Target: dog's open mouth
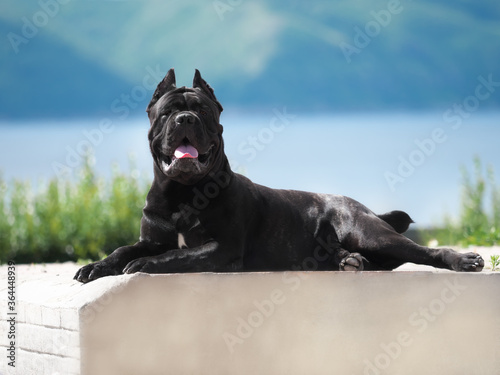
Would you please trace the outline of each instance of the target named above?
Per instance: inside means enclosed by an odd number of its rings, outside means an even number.
[[[161,165],[164,172],[167,173],[174,167],[186,171],[186,172],[194,167],[194,169],[200,171],[208,165],[214,144],[210,146],[207,152],[200,154],[197,148],[188,142],[185,142],[176,148],[172,155],[169,156],[163,155],[161,159]]]
[[[181,144],[174,152],[174,157],[178,159],[191,158],[198,158],[199,153],[197,149],[192,145],[188,143],[186,144]]]

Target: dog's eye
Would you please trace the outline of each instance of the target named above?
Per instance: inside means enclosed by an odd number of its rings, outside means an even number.
[[[162,124],[166,124],[170,116],[170,112],[166,113],[164,113],[161,117],[161,122]]]
[[[200,111],[199,109],[199,112],[202,116],[206,116],[207,114],[207,112],[205,110],[201,109]]]
[[[172,112],[171,110],[167,110],[163,112],[161,118],[164,121],[166,121],[171,114]]]

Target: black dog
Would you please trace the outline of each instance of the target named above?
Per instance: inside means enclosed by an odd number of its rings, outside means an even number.
[[[313,270],[391,270],[406,262],[410,262],[461,271],[482,271],[484,260],[475,253],[460,254],[450,249],[433,249],[420,246],[402,235],[412,221],[405,212],[394,211],[384,215],[377,215],[355,200],[343,196],[318,194],[288,190],[276,190],[252,183],[249,179],[233,172],[224,153],[223,128],[218,121],[222,108],[213,91],[196,70],[192,88],[176,87],[174,72],[172,68],[157,88],[147,109],[150,121],[149,142],[154,161],[154,178],[143,212],[140,240],[135,245],[120,247],[103,260],[82,267],[74,277],[81,282],[87,282],[104,276],[138,272],[156,273],[197,272]]]

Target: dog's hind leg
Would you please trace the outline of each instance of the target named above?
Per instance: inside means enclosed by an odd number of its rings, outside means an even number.
[[[355,252],[351,253],[343,248],[338,244],[333,253],[332,258],[333,263],[338,266],[338,270],[343,271],[364,271],[387,270],[387,269],[370,261],[364,257],[359,253]]]
[[[387,268],[375,263],[370,261],[359,253],[350,253],[345,250],[344,256],[339,263],[339,271],[384,271],[390,270],[393,268]]]
[[[321,221],[316,231],[314,231],[314,237],[321,248],[329,254],[329,269],[334,269],[342,271],[387,270],[387,269],[367,259],[358,252],[350,252],[343,247],[339,239],[335,229],[331,223],[327,221]]]
[[[340,271],[363,271],[365,267],[364,266],[364,262],[367,260],[358,253],[351,253],[344,249],[340,249],[334,256],[335,260],[338,265]]]
[[[358,252],[369,261],[382,269],[391,270],[403,264],[408,262],[459,271],[468,271],[476,272],[481,271],[484,266],[484,260],[478,255],[474,253],[460,253],[448,248],[441,248],[437,249],[421,246],[417,244],[398,232],[390,223],[391,219],[406,216],[401,214],[389,214],[385,217],[387,221],[358,204],[349,213],[355,212],[350,215],[344,215],[343,220],[337,223],[337,232],[342,234],[339,238],[341,243],[341,247],[353,253]]]
[[[408,262],[459,271],[477,272],[482,270],[484,266],[484,261],[478,254],[472,253],[460,253],[448,248],[430,248],[419,245],[402,235],[392,230],[383,228],[366,233],[365,231],[361,238],[357,238],[352,242],[356,244],[351,248],[356,251],[369,260],[374,262],[379,265],[383,269],[390,270]]]

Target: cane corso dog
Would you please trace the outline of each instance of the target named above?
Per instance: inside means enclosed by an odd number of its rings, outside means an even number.
[[[289,270],[391,270],[406,262],[410,262],[458,271],[482,271],[484,260],[475,253],[462,254],[447,248],[436,249],[420,246],[401,234],[407,229],[413,220],[403,211],[394,211],[378,216],[358,202],[345,196],[320,194],[289,190],[277,190],[256,184],[245,177],[232,171],[224,151],[223,128],[219,121],[222,108],[212,89],[196,70],[192,88],[176,87],[174,70],[172,68],[159,84],[147,108],[151,125],[148,135],[150,147],[154,162],[154,179],[143,210],[140,239],[135,245],[119,247],[105,259],[82,267],[75,275],[75,279],[85,283],[104,276],[139,272],[156,273],[204,272],[280,271]]]

